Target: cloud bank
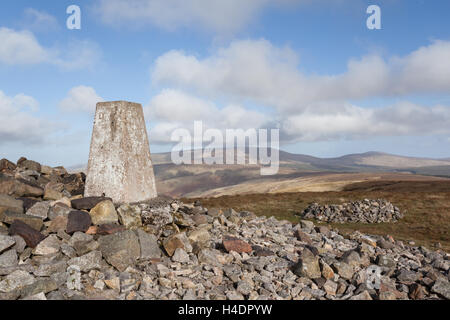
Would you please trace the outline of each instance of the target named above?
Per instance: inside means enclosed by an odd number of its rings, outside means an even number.
[[[26,30],[18,31],[1,26],[0,31],[0,63],[11,66],[24,65],[33,65],[45,63],[46,64],[54,65],[64,70],[71,70],[89,68],[93,67],[99,60],[101,55],[101,51],[98,45],[93,42],[85,40],[83,41],[73,41],[67,44],[66,48],[47,48],[41,45],[32,32]]]
[[[55,131],[56,125],[51,122],[36,116],[35,114],[39,108],[39,103],[32,97],[23,94],[19,94],[13,97],[7,96],[4,92],[0,90],[0,114],[2,115],[0,118],[0,145],[7,143],[13,143],[34,144],[43,142],[46,136]]]
[[[442,105],[422,105],[407,101],[406,96],[421,94],[448,94],[450,90],[450,41],[437,40],[404,56],[387,58],[377,55],[371,55],[349,60],[345,73],[327,75],[307,74],[300,72],[300,60],[296,53],[288,47],[276,47],[265,39],[233,41],[228,47],[217,48],[210,56],[202,58],[176,50],[165,53],[156,60],[151,77],[153,84],[157,87],[168,88],[153,100],[150,107],[160,119],[167,115],[187,121],[200,120],[222,127],[253,126],[279,127],[284,142],[333,140],[340,139],[359,139],[378,136],[450,134],[450,107]],[[358,102],[374,98],[395,98],[396,102],[377,108],[361,107]],[[228,115],[209,101],[246,101],[237,110],[228,109]],[[274,111],[270,117],[267,112],[251,111],[244,107],[247,101]],[[233,118],[241,120],[234,123],[217,121],[218,114],[220,119]]]
[[[94,114],[96,108],[96,104],[105,100],[97,94],[94,88],[86,86],[81,85],[73,88],[69,91],[67,95],[59,104],[60,109],[64,111],[71,112],[83,112],[91,114]]]

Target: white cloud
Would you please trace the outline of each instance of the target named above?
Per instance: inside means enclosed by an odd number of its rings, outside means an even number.
[[[34,34],[27,30],[21,31],[17,31],[3,27],[0,30],[0,62],[7,65],[29,65],[45,63],[55,65],[63,69],[70,70],[84,68],[88,68],[94,65],[99,60],[101,53],[99,48],[95,43],[88,41],[75,41],[69,42],[66,48],[46,48],[39,43]]]
[[[381,108],[364,108],[347,103],[331,106],[314,105],[309,108],[302,113],[284,117],[281,124],[283,138],[287,141],[319,141],[343,139],[357,139],[381,136],[424,135],[450,134],[450,107],[438,105],[429,107],[406,102],[401,102],[393,105]]]
[[[99,46],[94,42],[86,40],[72,40],[64,50],[58,50],[58,55],[56,59],[51,62],[65,70],[88,69],[94,67],[97,62],[100,61],[101,55],[101,50]]]
[[[436,41],[403,57],[395,57],[386,61],[380,56],[372,55],[350,60],[348,64],[348,69],[344,74],[328,75],[307,75],[299,72],[299,58],[290,48],[277,48],[265,39],[234,41],[227,47],[217,49],[211,56],[201,59],[180,51],[171,51],[159,57],[156,61],[152,77],[153,83],[159,85],[172,86],[186,90],[193,90],[208,97],[226,96],[243,99],[251,99],[256,102],[285,111],[298,112],[313,103],[324,101],[345,101],[351,99],[361,99],[381,96],[386,97],[408,94],[441,92],[447,94],[450,90],[450,41]]]
[[[94,11],[105,24],[113,26],[141,27],[149,25],[171,31],[183,28],[193,28],[208,32],[212,32],[224,35],[230,35],[257,21],[259,16],[265,11],[283,9],[289,9],[300,4],[315,5],[343,4],[344,0],[244,0],[126,0],[97,0],[94,6]]]
[[[248,0],[244,1],[238,0],[209,0],[207,1],[199,0],[98,0],[95,13],[99,14],[103,22],[110,25],[121,25],[125,24],[130,25],[143,25],[150,24],[163,29],[170,30],[186,27],[195,27],[222,33],[231,33],[237,31],[250,22],[260,13],[262,9],[271,2],[268,0]]]
[[[67,97],[60,101],[59,106],[62,110],[70,112],[86,112],[92,114],[95,112],[97,102],[102,102],[105,100],[101,97],[100,97],[92,87],[84,86],[78,86],[71,89],[68,93]]]
[[[22,25],[28,29],[35,31],[46,31],[58,29],[60,28],[57,19],[52,15],[44,11],[42,11],[32,8],[26,8],[24,12],[24,19]]]
[[[151,123],[158,123],[150,130],[150,140],[153,142],[170,142],[171,133],[178,128],[184,128],[192,131],[193,127],[194,121],[202,121],[205,129],[212,128],[221,130],[239,128],[245,129],[252,128],[258,128],[263,126],[271,119],[266,115],[259,112],[246,109],[242,106],[230,104],[221,108],[212,102],[172,89],[166,89],[152,99],[148,105],[144,108],[145,112],[146,120]]]
[[[241,127],[280,126],[283,142],[336,140],[341,139],[356,139],[379,136],[420,135],[450,134],[450,108],[444,105],[424,106],[405,101],[382,107],[374,108],[363,107],[348,102],[379,97],[385,98],[400,97],[411,94],[446,93],[450,91],[450,42],[435,41],[404,56],[387,59],[377,55],[371,55],[349,61],[347,71],[337,75],[307,75],[299,71],[299,58],[289,47],[279,48],[263,39],[257,40],[234,41],[227,47],[218,49],[203,59],[178,51],[171,51],[157,58],[152,74],[152,81],[154,85],[176,88],[165,92],[192,92],[198,96],[194,100],[170,98],[163,93],[155,100],[170,101],[174,106],[165,106],[167,115],[178,113],[173,117],[188,120],[201,116],[220,128],[237,128]],[[253,114],[241,104],[236,110],[232,104],[218,110],[212,101],[243,101],[267,107],[276,113],[272,121],[267,113],[258,112]],[[149,105],[156,110],[163,103]],[[220,115],[221,121],[210,114]]]
[[[275,118],[265,113],[244,108],[246,107],[231,104],[220,108],[211,101],[196,97],[177,90],[165,89],[144,108],[147,121],[152,124],[157,123],[150,131],[150,139],[152,143],[169,143],[172,132],[176,129],[183,128],[188,130],[193,134],[194,121],[203,121],[204,130],[211,128],[222,130],[229,129],[271,128],[279,127],[283,144],[301,141],[326,141],[362,139],[378,136],[431,135],[450,134],[450,107],[440,105],[432,106],[422,106],[407,102],[400,102],[386,107],[376,108],[366,108],[344,102],[322,102],[311,104],[301,112],[295,113],[279,113]]]
[[[39,109],[39,103],[32,97],[21,94],[11,97],[7,96],[4,92],[0,90],[0,114],[3,114],[0,118],[0,144],[6,144],[12,142],[18,142],[26,144],[43,142],[48,134],[52,133],[57,127],[49,121],[39,118],[32,113]]]
[[[3,43],[0,47],[0,62],[11,65],[26,64],[38,64],[49,60],[50,58],[49,52],[40,45],[32,33],[28,31],[16,31],[6,28],[0,28],[0,43]]]

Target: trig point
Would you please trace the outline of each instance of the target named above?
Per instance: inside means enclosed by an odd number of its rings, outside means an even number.
[[[144,201],[157,197],[156,187],[147,134],[142,105],[124,101],[115,101],[113,102],[102,102],[97,104],[91,143],[84,197],[106,195],[104,196],[112,198],[115,203],[130,203]]]

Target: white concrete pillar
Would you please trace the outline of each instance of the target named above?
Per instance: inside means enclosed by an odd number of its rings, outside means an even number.
[[[148,139],[142,105],[124,101],[115,101],[113,102],[102,102],[97,104],[91,143],[84,197],[106,195],[116,203],[130,203],[144,201],[157,197],[157,193]]]

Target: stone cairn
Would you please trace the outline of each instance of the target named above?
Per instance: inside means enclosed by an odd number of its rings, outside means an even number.
[[[357,201],[340,205],[319,205],[318,203],[314,203],[308,206],[301,214],[302,217],[306,219],[315,219],[323,222],[344,223],[371,223],[396,222],[403,217],[403,215],[398,208],[388,201],[382,199],[374,200],[365,199],[362,201]]]
[[[450,255],[440,250],[435,251],[403,243],[388,236],[370,236],[355,232],[348,237],[324,226],[315,226],[313,222],[302,220],[297,224],[266,217],[258,217],[249,212],[237,212],[231,209],[204,208],[201,203],[185,204],[175,200],[158,198],[146,202],[116,205],[107,197],[82,197],[84,174],[70,174],[62,167],[52,168],[21,158],[17,164],[2,159],[0,163],[0,300],[32,299],[37,300],[104,299],[136,300],[149,299],[225,299],[236,300],[299,299],[362,300],[411,299],[450,299]],[[380,270],[379,286],[370,285],[368,271],[372,266]]]

